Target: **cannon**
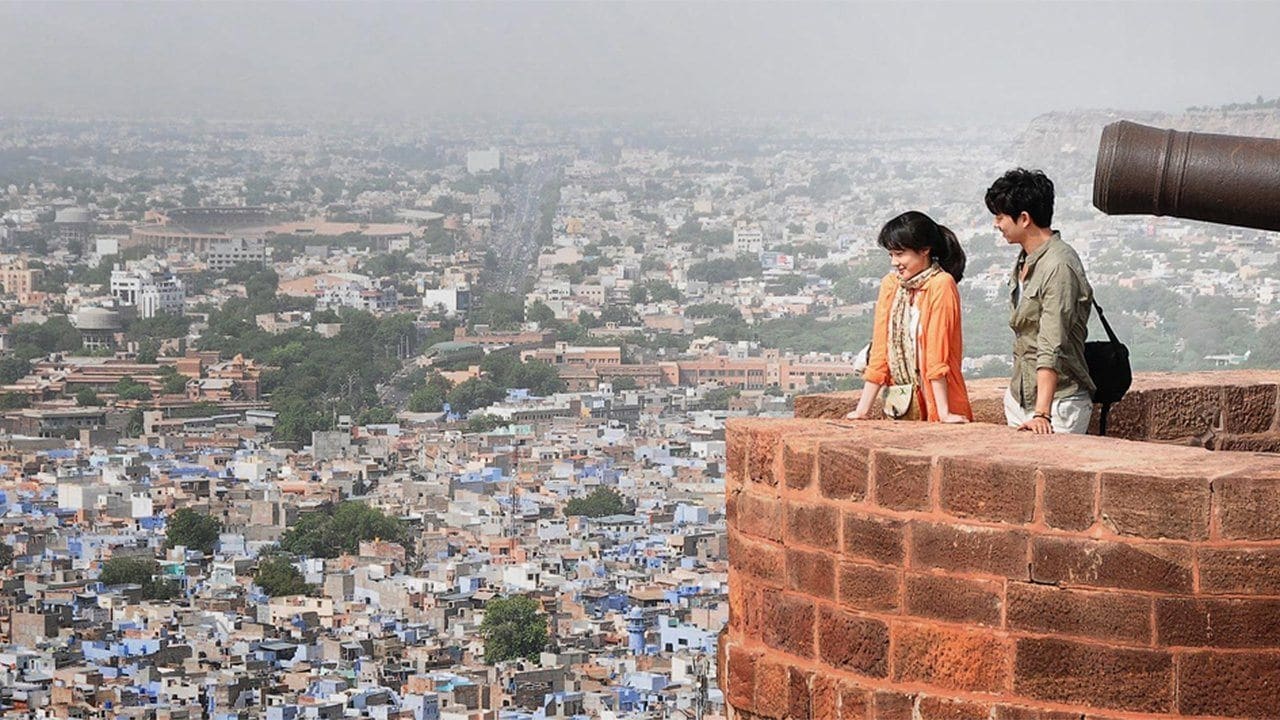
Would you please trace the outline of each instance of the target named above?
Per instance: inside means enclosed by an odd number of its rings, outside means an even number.
[[[1105,126],[1100,142],[1094,179],[1094,206],[1105,213],[1162,215],[1265,230],[1280,230],[1280,140],[1262,138],[1179,131],[1151,127],[1128,121],[1119,121]]]

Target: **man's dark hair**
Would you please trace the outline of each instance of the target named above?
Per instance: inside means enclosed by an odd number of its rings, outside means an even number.
[[[985,197],[986,205],[992,214],[1004,214],[1017,219],[1024,210],[1038,228],[1050,229],[1054,210],[1054,184],[1042,171],[1017,168],[1007,172],[994,182],[987,191]]]

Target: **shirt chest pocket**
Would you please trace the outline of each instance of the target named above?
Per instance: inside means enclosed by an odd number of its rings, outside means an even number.
[[[1034,329],[1038,327],[1039,319],[1041,314],[1043,289],[1039,284],[1028,284],[1024,287],[1022,299],[1012,310],[1009,326],[1017,333]]]

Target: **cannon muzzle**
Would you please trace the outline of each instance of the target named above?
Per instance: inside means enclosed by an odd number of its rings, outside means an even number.
[[[1266,230],[1280,230],[1280,140],[1158,129],[1124,120],[1107,125],[1102,132],[1094,179],[1094,205],[1105,214],[1144,214],[1163,215]]]

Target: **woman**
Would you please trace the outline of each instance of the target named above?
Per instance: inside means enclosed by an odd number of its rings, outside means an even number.
[[[857,408],[846,416],[851,419],[865,419],[878,392],[887,385],[885,412],[892,417],[956,423],[972,421],[972,412],[961,370],[963,353],[959,296],[956,284],[962,279],[966,258],[954,234],[921,212],[909,211],[889,221],[880,232],[877,243],[889,252],[892,271],[883,279],[876,307],[872,343],[864,378],[866,382]]]

